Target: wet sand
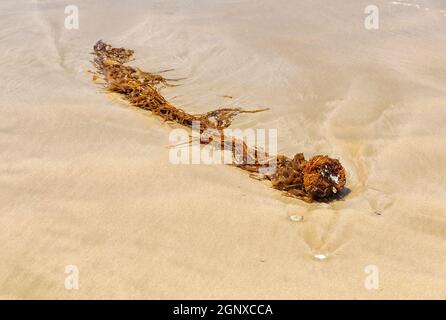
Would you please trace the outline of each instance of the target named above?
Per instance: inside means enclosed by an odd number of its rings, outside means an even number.
[[[1,73],[0,136],[0,297],[9,299],[26,298],[150,298],[216,299],[385,298],[446,298],[446,220],[445,189],[446,135],[446,5],[439,1],[394,2],[374,1],[380,9],[380,27],[377,31],[364,28],[366,1],[242,1],[125,1],[83,1],[79,3],[79,30],[67,30],[64,25],[66,1],[7,1],[0,2]],[[169,78],[185,78],[180,86],[162,91],[170,101],[192,113],[206,112],[222,106],[271,109],[267,112],[238,116],[232,128],[278,128],[278,152],[289,155],[303,151],[307,157],[323,153],[340,159],[346,169],[349,194],[342,200],[323,205],[286,198],[267,184],[257,182],[238,169],[220,165],[174,165],[169,162],[169,135],[173,126],[110,97],[91,81],[89,52],[97,39],[136,50],[134,65],[148,71],[170,69]],[[76,265],[79,270],[79,290],[65,290],[66,265]],[[371,264],[379,269],[379,290],[365,289],[365,268]],[[289,220],[292,215],[303,215],[301,223]]]

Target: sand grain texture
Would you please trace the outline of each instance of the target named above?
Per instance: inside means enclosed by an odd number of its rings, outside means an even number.
[[[421,8],[393,4],[389,1],[375,1],[381,10],[381,29],[372,32],[363,28],[365,2],[361,1],[259,1],[125,1],[80,1],[80,30],[66,30],[63,25],[67,1],[6,1],[0,2],[0,69],[2,76],[0,106],[0,298],[190,298],[368,298],[446,298],[446,218],[445,191],[446,135],[446,17],[438,10],[446,10],[442,1],[417,1]],[[306,155],[327,154],[340,159],[348,174],[349,195],[344,200],[327,204],[308,204],[280,197],[280,193],[250,179],[243,172],[226,166],[174,166],[168,162],[168,136],[171,126],[103,94],[91,81],[89,51],[98,38],[116,45],[135,49],[138,68],[151,71],[175,68],[168,76],[186,78],[181,86],[164,90],[166,99],[192,113],[204,113],[215,107],[234,105],[249,108],[272,108],[267,112],[235,119],[233,128],[279,128],[279,153],[292,155],[297,149]],[[77,265],[80,271],[80,290],[64,289],[65,265]],[[365,290],[365,269],[369,264],[380,267],[380,290]],[[288,218],[293,215],[304,216],[298,223]],[[314,259],[316,254],[324,254],[328,259]]]

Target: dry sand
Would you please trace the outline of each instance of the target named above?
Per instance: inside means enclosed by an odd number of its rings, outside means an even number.
[[[28,1],[4,0],[0,2],[0,73],[1,77],[0,120],[0,298],[260,298],[264,299],[335,298],[446,298],[446,165],[446,11],[444,1],[414,1],[418,6],[374,0],[381,11],[380,29],[372,31],[364,29],[364,9],[370,1],[241,1],[75,1],[80,11],[80,29],[64,29],[64,7],[74,1]],[[245,172],[226,166],[187,165],[175,166],[168,162],[170,125],[104,95],[88,74],[91,47],[98,39],[137,50],[134,64],[148,71],[176,68],[169,76],[186,78],[181,86],[163,92],[176,105],[196,114],[227,105],[272,108],[266,113],[238,116],[233,128],[279,128],[279,152],[291,155],[301,150],[307,156],[322,153],[339,158],[347,169],[349,194],[342,201],[325,204],[310,204],[282,197],[279,192],[248,178]],[[80,290],[65,290],[65,265],[76,265],[80,272]],[[373,264],[379,268],[379,290],[365,289],[365,267]],[[289,215],[303,215],[303,222],[290,222]],[[319,253],[327,257],[323,262],[313,257]]]

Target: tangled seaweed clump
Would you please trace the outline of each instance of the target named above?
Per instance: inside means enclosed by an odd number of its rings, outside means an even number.
[[[176,79],[167,79],[156,73],[145,72],[137,68],[125,64],[132,59],[134,51],[130,49],[113,47],[99,40],[94,46],[94,58],[93,63],[95,67],[93,80],[101,79],[104,86],[108,91],[118,93],[130,104],[139,108],[150,111],[164,119],[191,128],[194,123],[200,123],[200,132],[216,132],[210,139],[200,140],[204,145],[212,141],[213,145],[225,149],[229,146],[233,156],[236,160],[234,165],[244,170],[260,175],[261,179],[270,180],[274,188],[283,191],[287,195],[307,201],[328,201],[340,196],[346,182],[345,171],[340,162],[327,156],[317,155],[307,161],[302,153],[297,153],[292,159],[282,154],[274,158],[274,171],[269,170],[272,158],[263,152],[233,137],[226,137],[222,131],[230,126],[235,116],[242,113],[254,113],[267,110],[244,110],[240,108],[222,108],[203,114],[193,115],[171,104],[161,95],[160,90],[162,86],[174,86],[170,84]],[[242,148],[231,148],[237,144]]]

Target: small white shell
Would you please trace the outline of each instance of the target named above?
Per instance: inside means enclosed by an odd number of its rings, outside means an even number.
[[[303,219],[304,217],[300,215],[291,215],[290,217],[289,215],[289,219],[294,222],[299,222],[303,221]]]
[[[324,260],[328,257],[326,255],[322,254],[315,254],[314,257],[315,258],[319,260]]]

